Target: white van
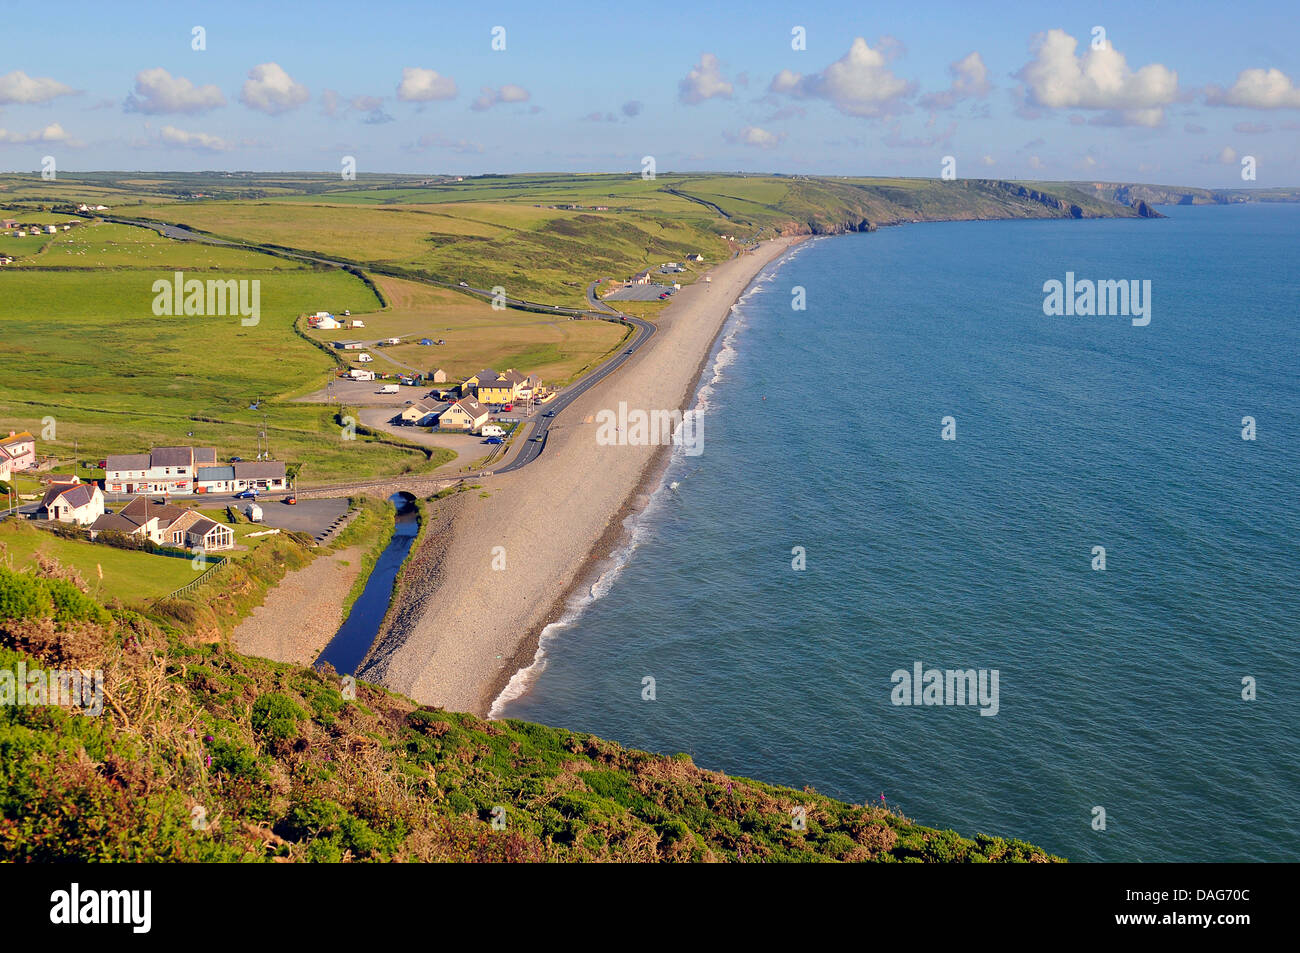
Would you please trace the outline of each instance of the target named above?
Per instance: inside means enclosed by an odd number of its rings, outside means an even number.
[[[480,431],[481,435],[485,437],[503,437],[505,433],[504,429],[497,425],[491,424],[483,425]]]
[[[400,390],[400,386],[397,384],[386,384],[381,387],[380,394],[397,394]]]

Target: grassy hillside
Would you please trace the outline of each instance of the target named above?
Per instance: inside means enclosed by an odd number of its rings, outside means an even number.
[[[21,371],[0,380],[0,427],[39,433],[52,416],[57,432],[39,448],[69,461],[74,447],[83,460],[170,444],[214,445],[222,457],[255,455],[264,433],[278,459],[304,463],[303,485],[434,469],[449,457],[392,438],[343,441],[331,409],[294,400],[321,389],[339,366],[336,354],[321,346],[337,338],[403,338],[402,344],[381,351],[371,366],[382,374],[445,368],[453,379],[486,366],[534,371],[549,383],[568,383],[620,349],[626,329],[604,322],[558,320],[549,314],[493,309],[454,286],[503,287],[508,295],[551,304],[583,307],[587,285],[700,252],[710,264],[725,259],[758,239],[782,233],[830,233],[919,220],[1134,215],[1134,209],[1067,184],[727,175],[485,175],[458,181],[447,177],[363,176],[348,182],[327,174],[98,173],[47,182],[32,176],[0,175],[0,206],[20,221],[82,222],[53,236],[0,237],[0,250],[19,259],[0,271],[0,360]],[[179,270],[191,277],[260,281],[262,320],[253,328],[229,317],[159,317],[152,314],[153,282]],[[152,228],[107,223],[74,213],[80,202],[102,204],[122,219],[183,224],[246,245],[241,248],[167,239]],[[367,323],[364,331],[302,332],[298,316],[321,309],[352,312]],[[351,263],[376,282],[383,300],[356,274],[266,253],[288,248]],[[653,319],[664,304],[630,303],[627,310]],[[693,266],[675,279],[690,284],[704,269]],[[424,336],[447,344],[419,346]]]
[[[165,601],[147,615],[119,607],[107,612],[47,563],[40,577],[0,568],[0,669],[99,669],[105,673],[103,715],[91,718],[53,705],[0,705],[0,861],[329,861],[352,860],[497,861],[1055,861],[1026,842],[926,828],[881,807],[853,806],[820,795],[702,770],[684,755],[667,757],[631,750],[592,736],[516,721],[493,722],[425,707],[361,682],[350,700],[334,675],[241,656],[227,649],[222,632],[262,591],[306,559],[301,543],[286,536],[256,550],[207,601]]]
[[[729,256],[747,240],[780,234],[856,230],[916,220],[1118,216],[1136,215],[1133,210],[1066,185],[1037,184],[1031,189],[994,181],[666,174],[648,180],[636,175],[550,175],[478,176],[462,181],[420,179],[368,184],[305,180],[295,195],[286,192],[283,178],[267,183],[258,202],[239,197],[158,203],[150,196],[115,211],[145,220],[182,224],[219,237],[329,255],[369,269],[483,287],[503,286],[512,296],[580,307],[587,282],[602,276],[625,276],[650,265],[699,252],[712,262]]]

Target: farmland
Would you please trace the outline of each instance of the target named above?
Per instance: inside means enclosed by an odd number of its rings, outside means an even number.
[[[335,366],[332,359],[294,334],[293,322],[306,308],[320,305],[366,311],[379,304],[367,285],[342,271],[298,267],[265,255],[164,240],[152,232],[116,225],[61,232],[56,243],[78,252],[78,270],[49,269],[36,265],[8,268],[0,277],[1,358],[16,371],[0,383],[0,424],[41,434],[53,418],[53,439],[42,439],[43,452],[70,456],[74,443],[82,459],[160,445],[183,443],[215,446],[221,456],[254,456],[262,433],[278,459],[305,463],[304,483],[422,468],[446,461],[443,454],[430,461],[421,449],[343,440],[330,412],[276,400],[322,384]],[[152,283],[178,269],[202,272],[217,267],[221,274],[261,281],[261,320],[246,328],[237,316],[159,317],[152,313]],[[123,240],[123,232],[153,237],[146,241]],[[141,265],[123,268],[121,261],[138,257]],[[36,259],[43,265],[53,252]]]
[[[542,303],[581,307],[591,279],[616,278],[698,251],[711,263],[734,255],[744,241],[779,233],[840,231],[911,220],[1137,214],[1067,184],[1039,185],[1032,193],[1016,184],[977,180],[857,179],[716,175],[488,175],[470,178],[361,175],[349,183],[327,174],[96,173],[49,182],[30,175],[0,175],[0,206],[23,222],[81,221],[69,231],[21,238],[0,235],[0,252],[18,258],[0,273],[0,357],[11,371],[0,384],[0,426],[42,433],[42,451],[70,460],[73,446],[81,459],[175,443],[216,446],[220,457],[252,455],[267,446],[278,459],[303,464],[302,485],[437,468],[452,457],[384,435],[342,440],[335,409],[294,400],[320,389],[338,370],[340,356],[317,346],[342,338],[402,340],[376,352],[377,373],[446,370],[452,382],[484,367],[517,367],[555,385],[570,382],[620,348],[626,330],[616,324],[514,310],[494,311],[482,300],[454,289],[460,281]],[[157,317],[152,311],[154,281],[176,273],[260,282],[261,320],[245,327],[236,316]],[[79,202],[108,205],[110,218],[182,224],[244,247],[173,241],[151,229],[74,214]],[[364,319],[365,330],[303,331],[302,316],[322,309]],[[383,300],[354,273],[272,254],[277,249],[300,250],[354,265],[373,280]],[[634,313],[654,318],[665,305],[646,301],[626,305]],[[689,284],[699,273],[690,271],[675,278]]]

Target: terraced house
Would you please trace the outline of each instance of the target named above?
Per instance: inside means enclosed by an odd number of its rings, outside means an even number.
[[[214,448],[161,447],[144,454],[110,455],[106,461],[105,490],[114,493],[149,493],[186,494],[195,492],[195,479],[198,468],[216,464],[216,452]]]
[[[282,461],[242,461],[227,465],[199,467],[196,476],[197,493],[241,492],[245,490],[272,491],[285,489],[287,485],[286,466]]]

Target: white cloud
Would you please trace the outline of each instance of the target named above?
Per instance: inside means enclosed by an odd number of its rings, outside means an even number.
[[[1236,163],[1237,159],[1237,154],[1235,150],[1229,146],[1225,145],[1216,158],[1219,163],[1227,165],[1232,165]]]
[[[1015,75],[1024,82],[1028,103],[1049,108],[1071,108],[1114,111],[1116,115],[1108,124],[1155,126],[1163,121],[1165,108],[1178,97],[1177,73],[1160,64],[1149,64],[1135,71],[1130,69],[1124,56],[1107,43],[1102,48],[1088,48],[1082,56],[1076,56],[1077,41],[1060,28],[1035,36],[1033,43],[1035,57]]]
[[[458,93],[455,80],[448,76],[443,76],[434,70],[415,67],[403,68],[402,79],[397,89],[397,98],[402,101],[413,102],[422,102],[454,99]]]
[[[905,105],[904,100],[914,92],[915,84],[903,80],[889,69],[886,51],[894,49],[894,44],[886,38],[881,40],[877,49],[872,49],[862,37],[853,40],[849,53],[819,73],[806,75],[784,69],[776,75],[769,86],[769,91],[801,98],[815,97],[830,101],[840,112],[855,116],[871,117],[887,115],[901,111]]]
[[[1035,155],[1031,155],[1028,159],[1028,164],[1030,168],[1037,170],[1045,168],[1045,164],[1039,156]]]
[[[995,158],[991,155],[987,154],[982,156],[980,160],[981,163],[986,166],[991,166],[995,164]]]
[[[0,144],[19,144],[37,142],[53,143],[58,142],[75,145],[58,122],[47,125],[43,129],[28,133],[16,133],[0,128]]]
[[[135,92],[128,96],[125,103],[125,111],[149,114],[184,113],[197,113],[226,105],[226,98],[216,84],[196,87],[189,79],[171,76],[165,69],[160,67],[141,71],[136,75]]]
[[[75,90],[51,78],[32,77],[20,70],[15,70],[0,77],[0,104],[38,104],[47,102],[59,96],[75,94]]]
[[[988,78],[988,71],[978,51],[973,51],[965,57],[951,64],[947,69],[953,80],[948,90],[922,97],[919,104],[926,109],[948,109],[963,100],[984,97],[992,90]]]
[[[479,96],[471,103],[471,108],[476,111],[484,111],[499,103],[514,103],[525,102],[530,99],[530,93],[522,87],[514,84],[507,84],[497,89],[489,87],[482,87]]]
[[[1206,90],[1206,102],[1211,105],[1230,106],[1263,109],[1289,108],[1300,109],[1300,90],[1286,74],[1275,68],[1263,69],[1249,69],[1241,71],[1233,85],[1226,91],[1217,86],[1209,86]]]
[[[307,87],[294,81],[284,69],[275,63],[265,63],[251,68],[242,89],[241,100],[247,107],[273,115],[290,111],[308,101],[310,95]]]
[[[785,134],[776,134],[756,126],[746,126],[737,134],[723,134],[727,141],[753,147],[765,149],[776,148],[785,138]]]
[[[198,151],[215,152],[229,151],[232,147],[231,143],[219,137],[201,132],[191,132],[179,129],[170,125],[165,125],[160,131],[160,138],[166,144]]]
[[[681,102],[694,105],[714,97],[731,98],[733,93],[733,86],[722,77],[718,57],[711,53],[702,53],[699,62],[679,83],[678,97]]]

